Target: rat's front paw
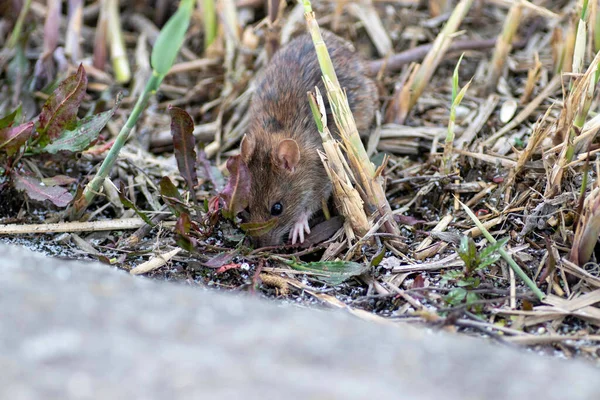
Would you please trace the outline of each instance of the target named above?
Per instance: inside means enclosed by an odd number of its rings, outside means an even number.
[[[292,228],[289,234],[289,237],[292,241],[292,245],[296,244],[296,242],[300,243],[304,243],[304,233],[309,234],[310,232],[310,228],[308,222],[308,215],[304,213],[297,221]]]

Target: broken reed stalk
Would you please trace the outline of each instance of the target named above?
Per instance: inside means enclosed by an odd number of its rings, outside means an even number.
[[[459,92],[459,79],[458,72],[464,53],[459,59],[453,73],[452,88],[452,99],[449,118],[448,127],[442,160],[442,170],[444,175],[449,175],[451,168],[451,159],[455,134],[456,109],[459,106],[471,83],[470,80]]]
[[[592,9],[593,20],[594,28],[593,34],[594,40],[594,48],[595,52],[596,52],[600,51],[600,12],[599,8],[600,8],[596,2],[593,2]]]
[[[346,235],[350,241],[354,241],[356,233],[359,237],[363,237],[370,229],[370,224],[364,210],[364,205],[360,195],[352,183],[355,180],[342,152],[339,141],[334,140],[328,128],[327,117],[324,100],[318,88],[319,87],[315,87],[315,94],[309,92],[309,99],[314,118],[323,142],[323,152],[319,151],[319,155],[332,184],[333,197],[337,208],[344,217],[347,222],[345,226]]]
[[[534,66],[528,70],[528,74],[526,84],[524,88],[523,93],[518,102],[522,105],[526,104],[529,100],[532,94],[536,84],[539,79],[541,72],[542,68],[542,64],[539,59],[539,55],[536,51],[534,54]]]
[[[202,0],[202,12],[204,27],[204,50],[208,49],[215,39],[217,34],[217,15],[216,11],[215,0]]]
[[[82,193],[75,201],[72,213],[72,218],[80,218],[98,193],[110,171],[117,160],[120,151],[124,145],[151,96],[155,94],[164,78],[172,66],[185,38],[194,6],[195,0],[182,0],[177,10],[163,27],[156,40],[151,54],[152,74],[147,82],[142,94],[138,99],[124,126],[123,126],[110,150],[93,179],[87,184]]]
[[[553,31],[551,41],[552,53],[552,57],[554,68],[554,74],[556,75],[560,74],[563,69],[564,59],[565,59],[566,47],[564,39],[564,34],[563,30],[560,26],[556,26]]]
[[[582,0],[581,10],[579,20],[577,24],[576,34],[574,46],[572,73],[578,74],[581,72],[585,58],[587,38],[586,16],[588,8],[587,7],[587,0]]]
[[[122,26],[120,18],[119,5],[118,0],[107,0],[108,2],[107,8],[108,12],[108,40],[110,45],[111,57],[115,74],[115,79],[117,83],[127,83],[131,78],[131,71],[127,57],[122,30]]]
[[[514,184],[518,176],[525,167],[526,163],[530,160],[535,151],[541,144],[546,137],[548,137],[552,129],[552,125],[545,122],[549,117],[552,110],[552,106],[546,110],[545,116],[538,119],[532,130],[532,133],[528,141],[525,149],[519,153],[516,165],[512,168],[511,168],[505,184],[505,194],[504,203],[508,205],[511,203],[512,190],[514,189]]]
[[[571,250],[569,256],[569,260],[581,267],[589,261],[596,245],[600,234],[600,188],[595,187],[585,199],[584,205],[576,227],[575,233]]]
[[[546,296],[512,258],[510,254],[505,249],[501,247],[498,252],[511,268],[532,291],[537,296],[539,300],[543,300]],[[471,219],[480,230],[490,244],[496,244],[496,240],[479,220],[475,214],[470,210],[471,209],[459,200],[460,204]]]
[[[579,22],[573,62],[573,73],[580,73],[585,59],[585,55],[587,47],[587,37],[588,33],[587,29],[586,18],[589,14],[588,5],[587,0],[583,0],[582,9]],[[575,129],[581,133],[587,117],[594,97],[594,90],[600,76],[598,68],[594,74],[593,80],[585,94],[585,98],[579,110],[574,123]]]
[[[65,52],[70,58],[72,62],[77,63],[82,58],[81,47],[81,30],[83,23],[83,0],[68,0],[68,12],[69,18],[67,28],[67,32],[65,40]]]
[[[370,160],[361,140],[345,94],[340,85],[313,11],[309,0],[303,0],[305,14],[308,30],[312,38],[324,81],[330,106],[345,149],[349,164],[357,186],[364,202],[364,209],[367,215],[375,213],[384,220],[383,229],[388,233],[399,237],[399,229],[393,217],[391,208],[386,198],[381,175],[385,162],[377,170]]]
[[[224,60],[225,76],[230,78],[225,79],[221,91],[220,98],[227,99],[234,90],[234,86],[233,82],[238,82],[245,69],[240,67],[239,63],[241,59],[236,57],[240,39],[239,20],[235,0],[220,0],[217,4],[218,9],[217,13],[219,17],[220,25],[219,33],[222,37],[224,43],[225,51]],[[217,129],[212,142],[207,145],[204,150],[209,159],[219,153],[221,149],[223,141],[223,129]]]
[[[570,17],[570,21],[567,30],[566,37],[564,41],[564,46],[562,64],[562,72],[572,72],[573,63],[573,59],[577,34],[579,18],[574,12]]]
[[[518,29],[520,23],[523,7],[521,2],[516,2],[510,9],[505,19],[502,33],[496,42],[495,48],[490,67],[488,71],[486,82],[486,95],[493,91],[494,91],[504,68],[507,57],[512,48],[512,44],[514,36]]]
[[[23,28],[23,24],[26,16],[30,8],[31,4],[31,0],[26,0],[23,4],[16,22],[7,45],[8,48],[14,48],[18,42],[22,32]]]
[[[452,41],[452,37],[455,33],[471,7],[473,0],[461,0],[455,7],[446,24],[436,38],[431,49],[421,64],[405,85],[399,95],[402,98],[407,99],[407,101],[400,101],[400,109],[398,115],[398,122],[403,123],[411,110],[414,106],[429,82],[438,65],[442,60],[446,52]]]
[[[585,74],[578,76],[573,83],[565,100],[559,118],[557,122],[555,132],[564,134],[563,146],[556,162],[551,171],[545,194],[546,197],[554,197],[560,190],[564,170],[573,158],[576,152],[575,141],[576,137],[582,133],[581,128],[576,127],[575,123],[580,111],[585,107],[590,92],[593,92],[593,84],[600,59],[600,52],[598,52],[589,66]]]

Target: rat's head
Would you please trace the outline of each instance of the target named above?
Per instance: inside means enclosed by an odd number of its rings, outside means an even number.
[[[251,185],[249,201],[249,208],[250,222],[257,223],[265,222],[273,218],[277,218],[275,225],[270,231],[263,235],[254,238],[256,243],[259,247],[283,244],[287,239],[287,234],[303,212],[314,212],[310,199],[316,197],[314,193],[315,188],[306,165],[306,155],[302,153],[298,144],[295,140],[278,135],[269,134],[267,135],[246,135],[243,139],[241,145],[241,152],[242,158],[247,165],[251,176]]]

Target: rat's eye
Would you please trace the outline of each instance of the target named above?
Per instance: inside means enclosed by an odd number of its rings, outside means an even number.
[[[274,204],[273,205],[270,212],[271,212],[271,215],[276,216],[280,215],[282,213],[283,209],[283,205],[279,202],[278,202]]]

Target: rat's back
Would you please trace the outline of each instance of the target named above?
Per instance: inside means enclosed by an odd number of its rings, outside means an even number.
[[[313,42],[309,34],[304,33],[277,51],[258,81],[251,108],[250,132],[286,133],[292,138],[302,141],[308,136],[313,141],[320,141],[308,102],[307,91],[314,91],[314,87],[318,86],[327,103],[322,77]],[[376,85],[366,74],[366,69],[363,62],[346,41],[329,32],[323,31],[323,37],[326,44],[341,86],[345,91],[358,128],[361,133],[368,128],[373,119],[377,102]],[[335,131],[335,125],[328,104],[327,105],[328,123],[330,130]]]

